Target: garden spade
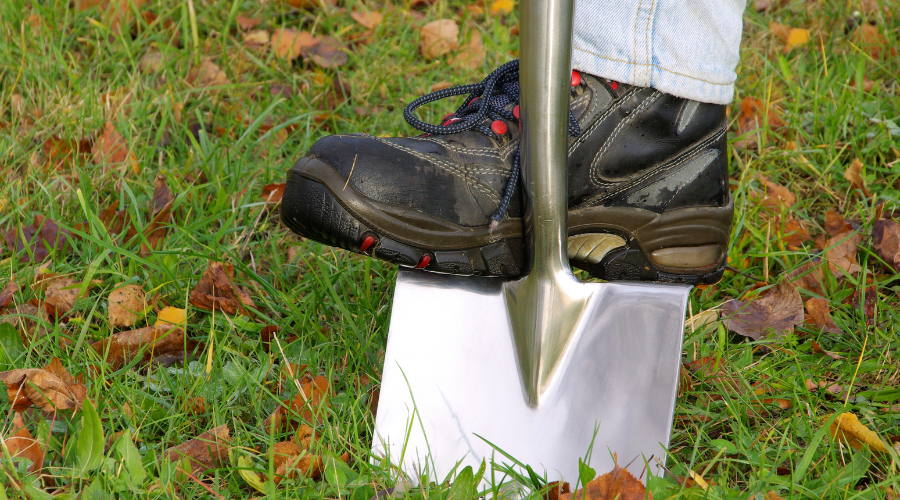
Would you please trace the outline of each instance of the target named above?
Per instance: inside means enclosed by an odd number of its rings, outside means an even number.
[[[647,469],[656,474],[664,461],[671,430],[679,369],[688,285],[635,283],[581,283],[571,272],[566,251],[567,234],[566,133],[571,67],[573,0],[522,0],[520,22],[521,146],[530,272],[520,279],[505,281],[495,278],[449,276],[402,269],[397,278],[374,434],[373,455],[387,458],[413,480],[443,481],[447,475],[471,464],[476,470],[483,461],[526,465],[549,480],[576,482],[581,458],[600,474],[613,468],[614,462],[647,479]]]

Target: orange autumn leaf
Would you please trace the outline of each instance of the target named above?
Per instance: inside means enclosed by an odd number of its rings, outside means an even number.
[[[189,298],[189,302],[196,307],[207,310],[224,312],[228,314],[239,314],[250,315],[244,306],[255,306],[248,293],[233,282],[234,270],[233,264],[217,262],[210,262],[199,282],[191,292]]]
[[[839,415],[835,421],[830,426],[829,430],[833,439],[848,445],[853,448],[858,450],[865,446],[869,446],[872,450],[884,453],[888,453],[888,447],[878,436],[875,432],[871,430],[861,423],[856,415],[850,411]]]
[[[1,457],[7,452],[14,462],[19,459],[23,459],[31,462],[28,468],[28,473],[38,472],[43,466],[45,451],[40,442],[33,438],[32,434],[27,427],[20,412],[15,412],[13,417],[12,426],[7,436],[0,444],[3,448],[0,452]]]

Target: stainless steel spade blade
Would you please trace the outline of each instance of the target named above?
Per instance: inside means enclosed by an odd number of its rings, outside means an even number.
[[[477,467],[483,459],[511,463],[497,449],[553,479],[576,480],[579,458],[590,457],[590,463],[599,473],[613,468],[613,453],[638,476],[648,464],[655,473],[668,445],[676,393],[688,286],[632,283],[581,283],[571,273],[566,252],[566,129],[568,112],[573,0],[523,0],[520,21],[521,144],[530,272],[519,280],[445,276],[401,270],[397,279],[373,445],[374,456],[387,456],[414,480],[424,471],[435,481],[441,481],[459,462]]]

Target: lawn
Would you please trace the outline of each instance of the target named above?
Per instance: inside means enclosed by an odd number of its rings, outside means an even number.
[[[369,454],[396,268],[296,237],[280,223],[278,202],[286,171],[318,137],[334,133],[413,134],[400,115],[405,103],[438,87],[479,81],[493,68],[517,56],[516,10],[511,2],[306,0],[252,2],[243,0],[88,0],[31,2],[4,0],[0,4],[0,232],[0,373],[8,391],[0,391],[0,498],[326,498],[367,500],[390,489],[397,498],[508,497],[515,491],[553,498],[541,477],[509,476],[480,492],[468,472],[413,488]],[[900,173],[900,8],[896,2],[865,0],[861,2],[760,0],[748,7],[735,101],[730,109],[731,185],[736,211],[727,271],[721,283],[692,290],[667,475],[650,479],[647,489],[659,498],[900,498],[900,339],[897,335],[900,252]],[[438,20],[455,21],[459,34],[422,47],[423,26]],[[457,105],[425,109],[422,118],[434,122]]]

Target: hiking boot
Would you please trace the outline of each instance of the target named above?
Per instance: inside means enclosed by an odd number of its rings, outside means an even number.
[[[412,102],[404,111],[405,120],[426,134],[408,138],[384,138],[361,134],[322,137],[289,172],[282,204],[282,219],[289,228],[310,239],[410,267],[451,274],[515,277],[527,272],[523,232],[523,201],[519,184],[518,61],[512,61],[495,70],[484,82],[436,91]],[[576,72],[572,72],[568,159],[568,255],[572,265],[602,279],[662,281],[696,284],[717,282],[724,268],[733,213],[728,186],[725,106],[693,101]],[[468,93],[461,107],[437,125],[422,122],[412,114],[415,109],[432,101]]]

